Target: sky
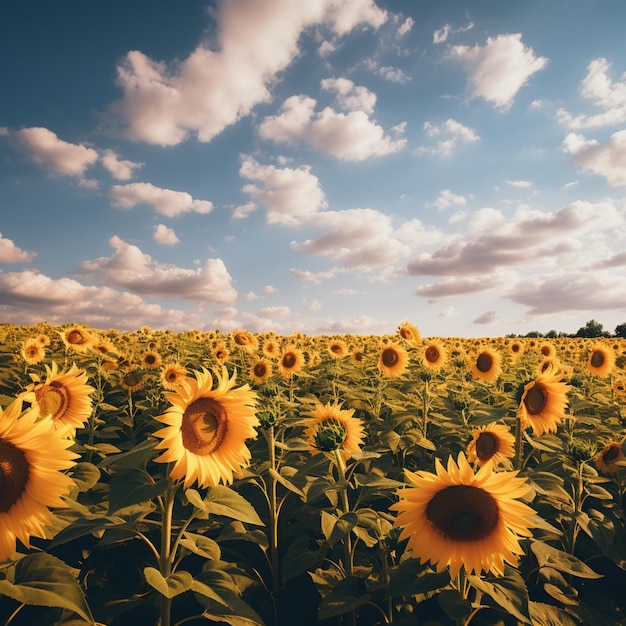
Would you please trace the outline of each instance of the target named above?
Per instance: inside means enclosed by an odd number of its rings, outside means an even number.
[[[0,6],[0,321],[23,325],[83,323],[95,328],[207,330],[318,334],[387,334],[407,319],[425,336],[489,337],[552,330],[573,333],[593,318],[610,331],[626,320],[626,91],[626,2],[567,0],[505,2],[494,0],[249,0],[164,2],[152,0],[66,1],[9,0]]]

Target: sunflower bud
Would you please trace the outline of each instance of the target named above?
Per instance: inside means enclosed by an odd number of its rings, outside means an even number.
[[[320,425],[314,437],[315,445],[319,450],[327,452],[339,449],[345,440],[347,432],[343,424],[334,420],[328,420]]]

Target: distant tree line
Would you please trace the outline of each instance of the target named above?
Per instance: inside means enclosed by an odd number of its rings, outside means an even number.
[[[626,338],[626,322],[616,326],[613,335],[608,331],[604,330],[603,325],[594,319],[587,322],[583,327],[579,328],[577,332],[573,334],[562,332],[558,332],[555,330],[550,330],[546,333],[542,333],[538,331],[530,331],[524,335],[508,334],[507,337],[519,337],[536,338],[543,337],[547,338],[568,337],[596,338],[599,337],[617,337]]]

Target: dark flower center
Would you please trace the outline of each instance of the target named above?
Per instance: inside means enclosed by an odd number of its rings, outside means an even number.
[[[7,513],[23,494],[29,477],[29,464],[22,450],[7,441],[0,439],[0,513]]]
[[[515,353],[520,351],[521,348],[519,344],[513,344],[511,347],[511,351]]]
[[[144,362],[148,365],[154,365],[157,361],[157,359],[156,355],[152,354],[146,354],[144,358]]]
[[[431,346],[426,349],[425,353],[425,357],[427,361],[431,363],[435,363],[439,359],[440,353],[438,349],[434,346]]]
[[[551,350],[549,346],[542,346],[541,351],[542,355],[547,356],[549,356],[551,352]]]
[[[123,379],[124,384],[130,387],[133,387],[140,384],[142,381],[143,377],[141,373],[137,371],[131,371],[124,374]]]
[[[399,356],[396,350],[392,348],[386,348],[382,353],[381,359],[384,366],[387,367],[393,367],[397,365],[399,361]]]
[[[260,378],[264,377],[267,373],[267,367],[265,363],[261,362],[254,365],[254,375]]]
[[[78,345],[85,343],[86,339],[83,333],[78,330],[73,330],[68,333],[67,338],[68,343]]]
[[[493,457],[498,450],[499,446],[499,442],[498,438],[495,434],[487,432],[481,432],[476,441],[476,456],[482,461],[486,461]]]
[[[593,367],[598,368],[602,367],[605,361],[605,356],[603,352],[599,350],[595,350],[591,356],[590,362]]]
[[[524,399],[524,403],[529,414],[536,415],[540,413],[545,407],[547,403],[548,397],[542,384],[540,383],[535,383],[527,392]]]
[[[189,405],[182,416],[181,429],[183,446],[192,453],[202,456],[212,453],[220,446],[227,432],[227,413],[222,404],[211,398],[200,398]]]
[[[493,365],[493,357],[489,353],[483,352],[478,357],[476,362],[476,366],[479,371],[483,373],[486,373],[490,371]]]
[[[603,461],[608,464],[614,462],[618,457],[621,450],[620,446],[616,444],[612,444],[604,454],[603,457]]]
[[[289,352],[285,353],[282,359],[282,365],[286,368],[291,368],[295,366],[296,364],[296,355],[292,352]]]
[[[427,518],[439,532],[451,540],[464,542],[477,541],[490,535],[498,523],[499,513],[497,504],[493,496],[483,489],[466,485],[453,485],[436,493],[428,504],[426,511]]]

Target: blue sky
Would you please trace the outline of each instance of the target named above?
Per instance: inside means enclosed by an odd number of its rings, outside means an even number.
[[[626,61],[623,34],[626,4],[621,0],[592,3],[570,0],[512,2],[482,1],[417,2],[397,0],[249,0],[174,3],[143,0],[92,3],[71,0],[61,3],[6,2],[0,9],[3,96],[0,111],[0,320],[19,324],[84,322],[96,328],[245,329],[286,334],[390,334],[406,318],[426,336],[491,336],[553,329],[572,333],[594,318],[611,331],[626,320]]]

